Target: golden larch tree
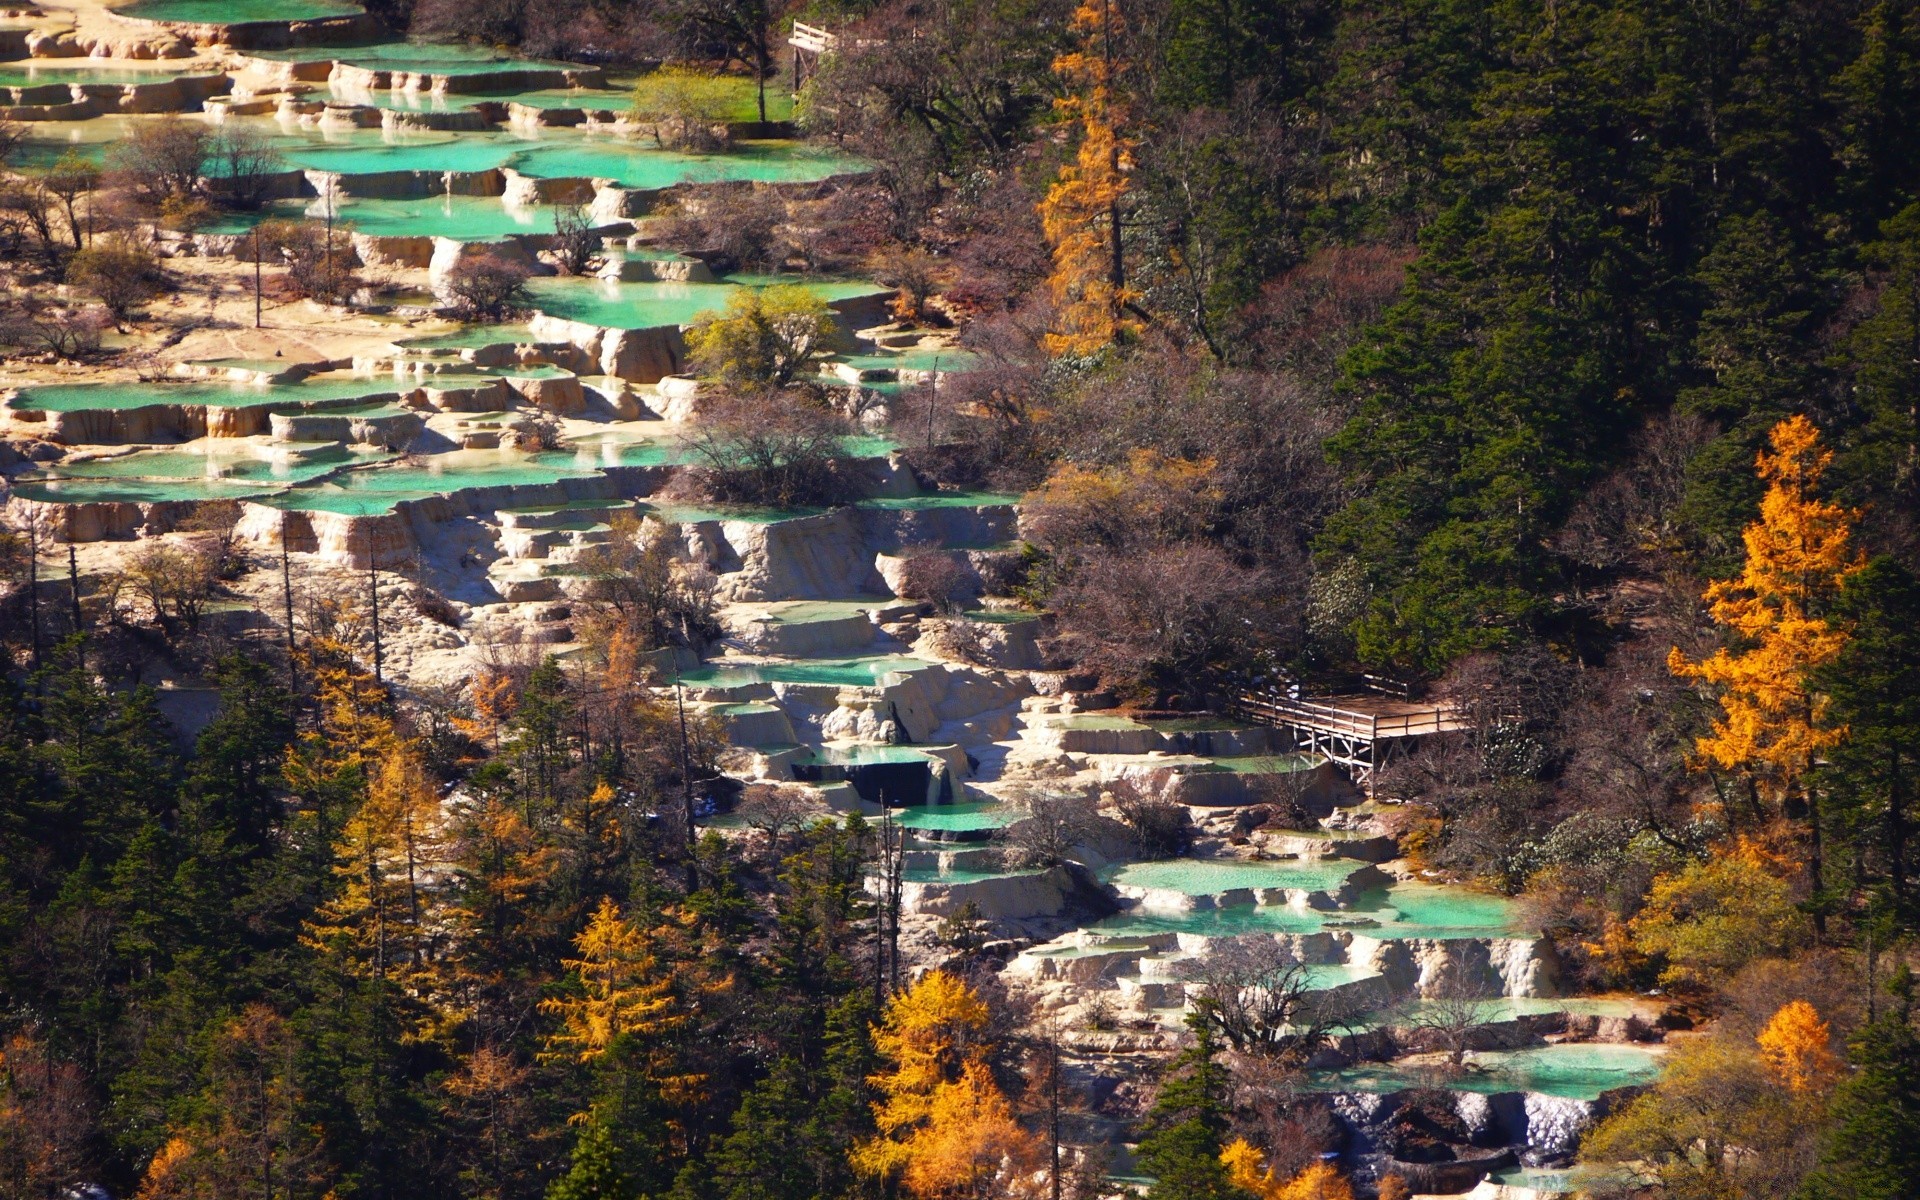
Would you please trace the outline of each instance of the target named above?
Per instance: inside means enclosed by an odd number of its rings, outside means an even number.
[[[1047,336],[1048,349],[1055,354],[1082,355],[1098,350],[1130,328],[1126,306],[1138,298],[1127,284],[1120,215],[1133,163],[1133,142],[1123,133],[1127,114],[1115,82],[1123,68],[1115,48],[1125,32],[1112,0],[1082,0],[1071,20],[1079,47],[1055,59],[1054,70],[1072,89],[1056,106],[1079,123],[1082,139],[1074,162],[1064,165],[1039,206],[1044,233],[1052,249],[1053,270],[1048,283],[1056,308],[1056,330]]]
[[[647,933],[623,917],[619,907],[610,897],[604,897],[583,930],[573,939],[579,958],[562,959],[562,966],[578,977],[580,994],[542,1000],[541,1010],[560,1017],[561,1027],[549,1035],[543,1059],[549,1061],[569,1059],[584,1063],[595,1060],[624,1035],[656,1036],[684,1025],[688,1017],[677,1009],[671,978],[664,974]]]
[[[1769,1073],[1780,1085],[1797,1094],[1820,1092],[1838,1079],[1845,1067],[1831,1047],[1831,1028],[1811,1004],[1802,999],[1784,1004],[1773,1016],[1756,1040]]]
[[[361,766],[367,775],[363,801],[342,826],[333,844],[341,890],[317,911],[307,930],[310,943],[342,955],[352,972],[367,978],[395,980],[423,999],[433,988],[433,945],[445,932],[443,892],[425,887],[427,873],[442,861],[445,821],[438,795],[415,742],[384,735],[371,747],[377,756]]]
[[[1242,1138],[1236,1138],[1222,1149],[1220,1160],[1227,1170],[1229,1182],[1259,1200],[1354,1200],[1350,1184],[1337,1168],[1328,1163],[1318,1162],[1311,1164],[1291,1179],[1279,1178],[1260,1150]]]
[[[1777,424],[1770,433],[1771,450],[1757,456],[1757,471],[1767,485],[1759,519],[1745,529],[1746,563],[1739,577],[1713,583],[1705,593],[1712,619],[1732,633],[1737,645],[1695,662],[1675,647],[1668,656],[1672,673],[1716,688],[1722,713],[1695,746],[1703,759],[1725,769],[1747,772],[1756,787],[1785,809],[1796,797],[1805,801],[1811,831],[1809,868],[1817,889],[1820,881],[1820,829],[1813,795],[1803,790],[1805,777],[1820,753],[1843,739],[1846,731],[1823,723],[1824,699],[1812,688],[1811,673],[1834,659],[1845,646],[1847,633],[1826,616],[1846,579],[1861,568],[1864,560],[1850,539],[1857,512],[1818,498],[1819,482],[1833,455],[1819,445],[1818,429],[1798,414]]]
[[[961,979],[937,969],[889,1001],[882,1025],[873,1028],[875,1047],[891,1068],[869,1078],[884,1099],[873,1107],[880,1136],[855,1147],[851,1157],[855,1168],[868,1176],[898,1179],[910,1195],[930,1199],[968,1195],[1031,1166],[1034,1148],[986,1065],[989,1045],[984,1039],[990,1014],[981,1000]]]

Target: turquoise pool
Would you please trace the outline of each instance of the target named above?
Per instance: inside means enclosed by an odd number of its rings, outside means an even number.
[[[625,282],[579,278],[537,278],[527,284],[536,308],[547,315],[608,328],[635,329],[690,325],[703,314],[723,311],[730,296],[742,288],[760,288],[782,283],[798,284],[828,302],[876,293],[876,285],[854,281],[833,281],[741,275],[710,283],[674,282]]]
[[[1384,1093],[1414,1088],[1438,1087],[1480,1093],[1531,1092],[1569,1099],[1592,1100],[1616,1088],[1647,1085],[1658,1077],[1664,1060],[1660,1050],[1638,1045],[1603,1043],[1557,1044],[1512,1051],[1470,1053],[1464,1070],[1456,1073],[1413,1064],[1364,1064],[1348,1069],[1308,1073],[1306,1084],[1312,1090]]]
[[[362,11],[358,5],[338,0],[139,0],[134,4],[114,10],[120,15],[139,19],[202,24],[239,24],[253,22],[301,21],[352,15]]]

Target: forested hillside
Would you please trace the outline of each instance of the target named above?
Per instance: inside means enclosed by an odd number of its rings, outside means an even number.
[[[795,19],[834,33],[793,99],[799,130],[875,165],[783,229],[789,263],[855,258],[980,359],[909,394],[890,430],[916,468],[950,485],[1024,495],[1018,598],[1049,615],[1050,648],[1094,689],[1151,711],[1223,709],[1248,691],[1352,687],[1363,675],[1457,706],[1465,727],[1382,772],[1376,818],[1425,875],[1519,898],[1574,988],[1660,995],[1696,1034],[1670,1052],[1665,1076],[1587,1135],[1584,1160],[1636,1165],[1594,1194],[1840,1200],[1910,1196],[1920,1175],[1920,1057],[1909,968],[1920,912],[1920,8],[1893,0],[1298,0],[632,0],[423,0],[379,9],[394,27],[600,62],[690,61],[794,92],[785,33]],[[518,661],[456,693],[411,691],[376,676],[342,610],[287,657],[274,639],[219,647],[217,715],[185,745],[122,663],[158,651],[123,633],[55,639],[62,566],[13,536],[0,728],[0,1200],[55,1200],[84,1185],[139,1199],[809,1200],[1118,1195],[1099,1153],[1061,1152],[1061,1110],[1085,1104],[1051,1034],[1002,985],[988,927],[949,921],[938,961],[903,961],[897,898],[868,886],[899,834],[861,816],[810,824],[751,787],[748,828],[697,834],[693,808],[734,805],[717,722],[688,712],[642,654],[692,640],[686,601],[646,567],[594,663]],[[1234,1098],[1276,1084],[1220,1066],[1206,1021],[1156,1094],[1133,1095],[1153,1200],[1350,1196],[1326,1129]],[[756,215],[742,202],[675,229],[709,249]]]

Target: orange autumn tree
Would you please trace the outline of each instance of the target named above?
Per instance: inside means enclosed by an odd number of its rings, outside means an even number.
[[[1291,1179],[1280,1179],[1259,1150],[1244,1139],[1236,1138],[1222,1149],[1220,1161],[1226,1167],[1229,1181],[1233,1186],[1248,1193],[1257,1200],[1355,1200],[1351,1185],[1335,1166],[1324,1162],[1313,1163]]]
[[[1782,1005],[1756,1039],[1763,1061],[1774,1080],[1796,1094],[1815,1093],[1838,1080],[1845,1067],[1831,1047],[1831,1032],[1828,1024],[1808,1001],[1797,1000]]]
[[[571,1060],[586,1064],[602,1056],[622,1035],[653,1037],[678,1029],[689,1018],[677,1009],[671,979],[664,975],[648,934],[623,917],[619,907],[610,897],[604,897],[584,929],[573,939],[579,958],[562,959],[562,965],[577,978],[580,986],[577,994],[542,1000],[541,1010],[561,1018],[561,1027],[548,1036],[543,1061]]]
[[[1098,350],[1131,328],[1125,308],[1137,296],[1127,285],[1121,226],[1121,205],[1129,187],[1133,142],[1122,132],[1127,114],[1114,83],[1123,66],[1115,54],[1125,30],[1112,0],[1082,0],[1071,20],[1080,47],[1055,59],[1054,69],[1074,90],[1056,106],[1081,125],[1081,143],[1074,163],[1064,165],[1039,206],[1044,234],[1052,250],[1053,270],[1048,284],[1057,309],[1057,329],[1046,337],[1048,349],[1056,355],[1084,355]]]
[[[855,1147],[850,1158],[856,1170],[870,1177],[899,1180],[909,1194],[929,1200],[974,1194],[985,1186],[1000,1196],[1010,1168],[1015,1174],[1032,1156],[1031,1140],[1019,1126],[987,1063],[988,1008],[961,979],[937,969],[889,1001],[882,1024],[872,1030],[876,1048],[891,1068],[869,1078],[885,1099],[873,1106],[880,1136]]]
[[[1746,564],[1738,578],[1714,582],[1705,593],[1713,620],[1731,632],[1737,644],[1696,662],[1674,647],[1668,659],[1672,673],[1716,688],[1722,713],[1695,746],[1703,759],[1725,769],[1746,772],[1757,790],[1786,810],[1796,798],[1806,803],[1811,833],[1809,868],[1817,889],[1820,877],[1820,833],[1813,795],[1802,786],[1819,753],[1843,740],[1846,731],[1822,724],[1825,699],[1811,689],[1812,671],[1832,661],[1846,645],[1847,633],[1825,617],[1846,579],[1864,565],[1850,538],[1857,512],[1817,498],[1819,482],[1833,455],[1819,446],[1818,429],[1799,414],[1777,424],[1770,433],[1771,451],[1759,454],[1756,469],[1767,485],[1759,519],[1745,529]]]

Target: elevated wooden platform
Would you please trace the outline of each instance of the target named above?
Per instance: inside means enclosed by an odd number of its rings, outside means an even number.
[[[1408,749],[1415,739],[1463,729],[1466,721],[1449,705],[1363,693],[1303,698],[1275,691],[1243,693],[1237,700],[1238,715],[1291,734],[1294,750],[1320,754],[1347,769],[1355,784],[1371,797],[1376,772],[1396,755]]]

